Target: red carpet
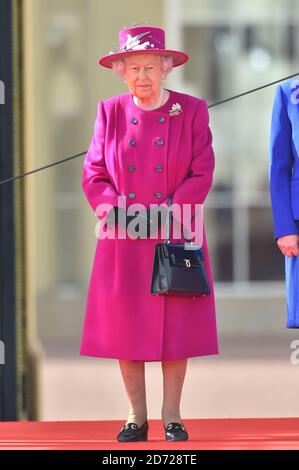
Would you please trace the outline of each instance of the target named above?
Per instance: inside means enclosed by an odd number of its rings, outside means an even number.
[[[268,418],[264,419],[187,419],[183,420],[189,434],[189,440],[185,442],[165,442],[161,420],[149,420],[149,442],[133,443],[119,443],[114,439],[125,421],[39,422],[0,422],[0,449],[46,449],[50,450],[77,449],[152,449],[156,450],[163,449],[192,449],[199,450],[222,449],[259,450],[282,449],[299,449],[299,418]]]

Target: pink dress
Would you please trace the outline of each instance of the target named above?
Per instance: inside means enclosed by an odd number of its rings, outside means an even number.
[[[152,204],[166,202],[168,195],[173,195],[173,203],[204,203],[212,184],[215,162],[206,100],[170,90],[170,95],[167,102],[159,109],[148,111],[142,110],[136,106],[131,93],[125,93],[99,102],[93,137],[83,165],[82,188],[98,222],[100,218],[96,209],[99,204],[108,203],[115,207],[118,203],[118,195],[126,196],[126,208],[132,203],[141,203],[148,207]],[[95,239],[96,247],[89,283],[80,354],[86,356],[147,361],[169,360],[218,354],[218,345],[213,281],[206,237],[204,230],[203,247],[206,268],[212,292],[204,297],[170,297],[151,295],[150,285],[155,247],[163,238],[115,239]],[[178,102],[183,112],[172,117],[169,111]],[[116,234],[125,229],[116,227]]]

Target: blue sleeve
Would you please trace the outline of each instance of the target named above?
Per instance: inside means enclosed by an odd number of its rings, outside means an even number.
[[[290,234],[297,234],[297,227],[292,214],[290,194],[290,179],[292,172],[293,163],[292,140],[292,129],[286,108],[285,97],[282,89],[279,84],[276,89],[272,113],[270,139],[270,152],[269,170],[270,190],[273,218],[275,239]]]

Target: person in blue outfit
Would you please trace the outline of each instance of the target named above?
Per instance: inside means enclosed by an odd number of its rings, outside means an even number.
[[[299,328],[299,209],[299,77],[294,79],[289,79],[276,87],[272,114],[270,135],[269,170],[270,191],[273,217],[274,235],[279,249],[285,257],[285,270],[287,313],[287,319],[286,328]]]

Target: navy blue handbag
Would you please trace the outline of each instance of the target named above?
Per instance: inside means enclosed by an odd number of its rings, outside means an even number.
[[[156,244],[152,272],[151,287],[150,291],[152,295],[188,296],[197,297],[207,295],[211,293],[209,284],[205,268],[204,256],[202,248],[193,244],[189,239],[185,244],[177,243],[170,243],[171,210],[168,210],[168,214],[166,222],[166,238],[163,243]],[[171,196],[168,200],[168,209],[172,202]]]

